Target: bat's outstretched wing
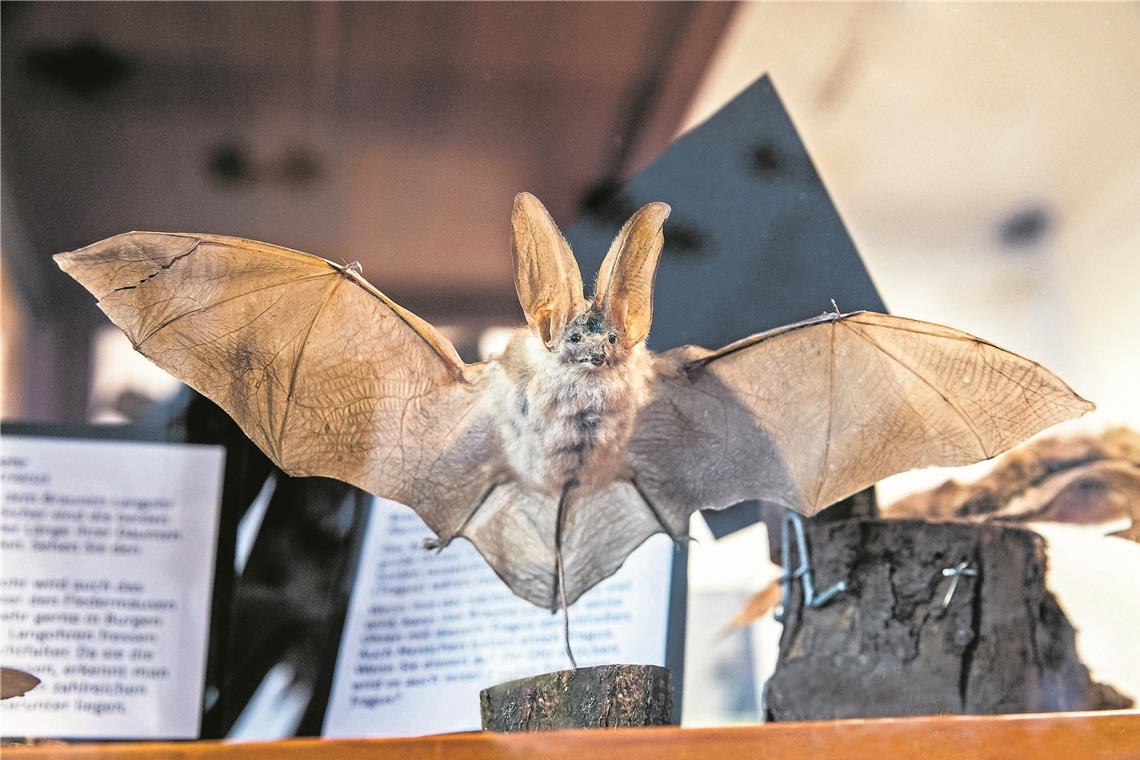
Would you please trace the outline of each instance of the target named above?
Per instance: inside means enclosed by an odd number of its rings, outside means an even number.
[[[391,301],[352,269],[306,253],[237,238],[199,234],[127,233],[57,257],[57,264],[95,295],[103,312],[128,335],[136,349],[167,371],[219,404],[278,466],[292,475],[321,475],[345,481],[374,493],[413,506],[435,532],[446,539],[458,532],[495,477],[501,461],[491,412],[485,408],[481,365],[465,366],[449,341],[426,322]]]
[[[832,313],[747,338],[714,352],[689,345],[660,355],[655,398],[639,418],[627,457],[637,486],[675,536],[686,535],[689,515],[696,509],[726,507],[746,499],[762,499],[810,515],[892,474],[925,466],[965,464],[992,457],[1045,428],[1094,408],[1043,366],[967,334],[944,326],[870,312],[844,314]]]

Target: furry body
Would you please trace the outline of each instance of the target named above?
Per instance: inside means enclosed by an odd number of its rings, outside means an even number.
[[[628,350],[612,350],[601,365],[568,359],[569,351],[550,351],[529,330],[518,330],[498,361],[504,371],[493,380],[501,411],[500,433],[506,458],[515,478],[537,491],[557,496],[568,487],[589,494],[624,476],[624,451],[638,413],[649,402],[653,368],[653,356],[641,343]]]

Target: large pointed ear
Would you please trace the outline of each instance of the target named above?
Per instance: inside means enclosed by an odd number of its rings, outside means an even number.
[[[581,275],[570,248],[541,202],[531,194],[523,192],[516,195],[512,215],[512,249],[514,261],[516,291],[529,324],[548,347],[553,347],[561,336],[567,324],[585,305]]]
[[[631,347],[647,338],[652,319],[652,298],[653,284],[664,240],[662,228],[672,209],[665,203],[657,202],[644,205],[624,225],[610,247],[599,271],[595,291],[595,304],[604,310],[611,319],[623,328],[626,344]]]

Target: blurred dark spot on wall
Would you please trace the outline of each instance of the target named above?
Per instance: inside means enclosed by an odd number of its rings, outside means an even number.
[[[667,225],[667,233],[666,242],[663,252],[663,256],[692,258],[705,255],[709,252],[706,247],[706,237],[699,227],[682,220]]]
[[[132,74],[132,66],[126,58],[108,48],[96,40],[81,39],[62,46],[50,45],[37,46],[28,51],[25,58],[26,69],[31,76],[85,100],[94,100],[101,94],[124,83]]]
[[[615,235],[622,224],[637,211],[639,204],[622,191],[622,183],[615,180],[604,180],[593,185],[583,194],[579,202],[579,212],[599,225],[612,227]],[[696,225],[674,217],[666,224],[667,233],[662,256],[691,257],[703,254],[706,237]]]
[[[770,178],[783,174],[786,167],[785,162],[777,146],[768,142],[763,142],[756,145],[751,152],[749,163],[749,168],[751,173],[761,177]]]
[[[314,152],[302,147],[294,147],[287,150],[280,159],[278,175],[285,184],[298,189],[307,187],[320,179],[322,173],[320,160]]]
[[[223,187],[232,188],[252,183],[255,177],[255,168],[251,154],[247,147],[235,142],[223,142],[218,144],[211,150],[206,163],[207,175],[217,184]]]
[[[1000,223],[998,230],[999,239],[1002,244],[1010,248],[1025,248],[1041,242],[1050,231],[1053,225],[1052,215],[1047,207],[1040,205],[1032,205],[1013,213]]]
[[[321,162],[316,153],[304,147],[294,146],[286,149],[271,159],[258,161],[252,149],[238,141],[225,141],[217,144],[212,148],[206,160],[205,169],[207,176],[217,185],[223,188],[232,189],[259,184],[273,184],[282,185],[295,190],[306,189],[319,180],[323,174]]]
[[[633,202],[621,192],[622,183],[614,179],[604,179],[587,188],[580,198],[579,205],[579,210],[582,215],[590,217],[600,224],[611,224],[620,226],[636,211]]]

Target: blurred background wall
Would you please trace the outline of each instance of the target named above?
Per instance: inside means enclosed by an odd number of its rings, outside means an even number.
[[[5,318],[7,340],[26,349],[13,370],[5,417],[82,420],[104,391],[93,387],[93,332],[104,324],[85,293],[55,270],[49,256],[128,229],[210,231],[267,240],[344,261],[359,260],[370,280],[423,317],[452,326],[458,343],[471,344],[479,327],[518,322],[507,236],[512,195],[524,188],[537,193],[561,222],[570,223],[581,201],[601,178],[620,175],[670,143],[734,9],[721,4],[322,3],[3,4],[3,85],[4,269],[26,329]],[[122,365],[122,353],[103,353]]]

